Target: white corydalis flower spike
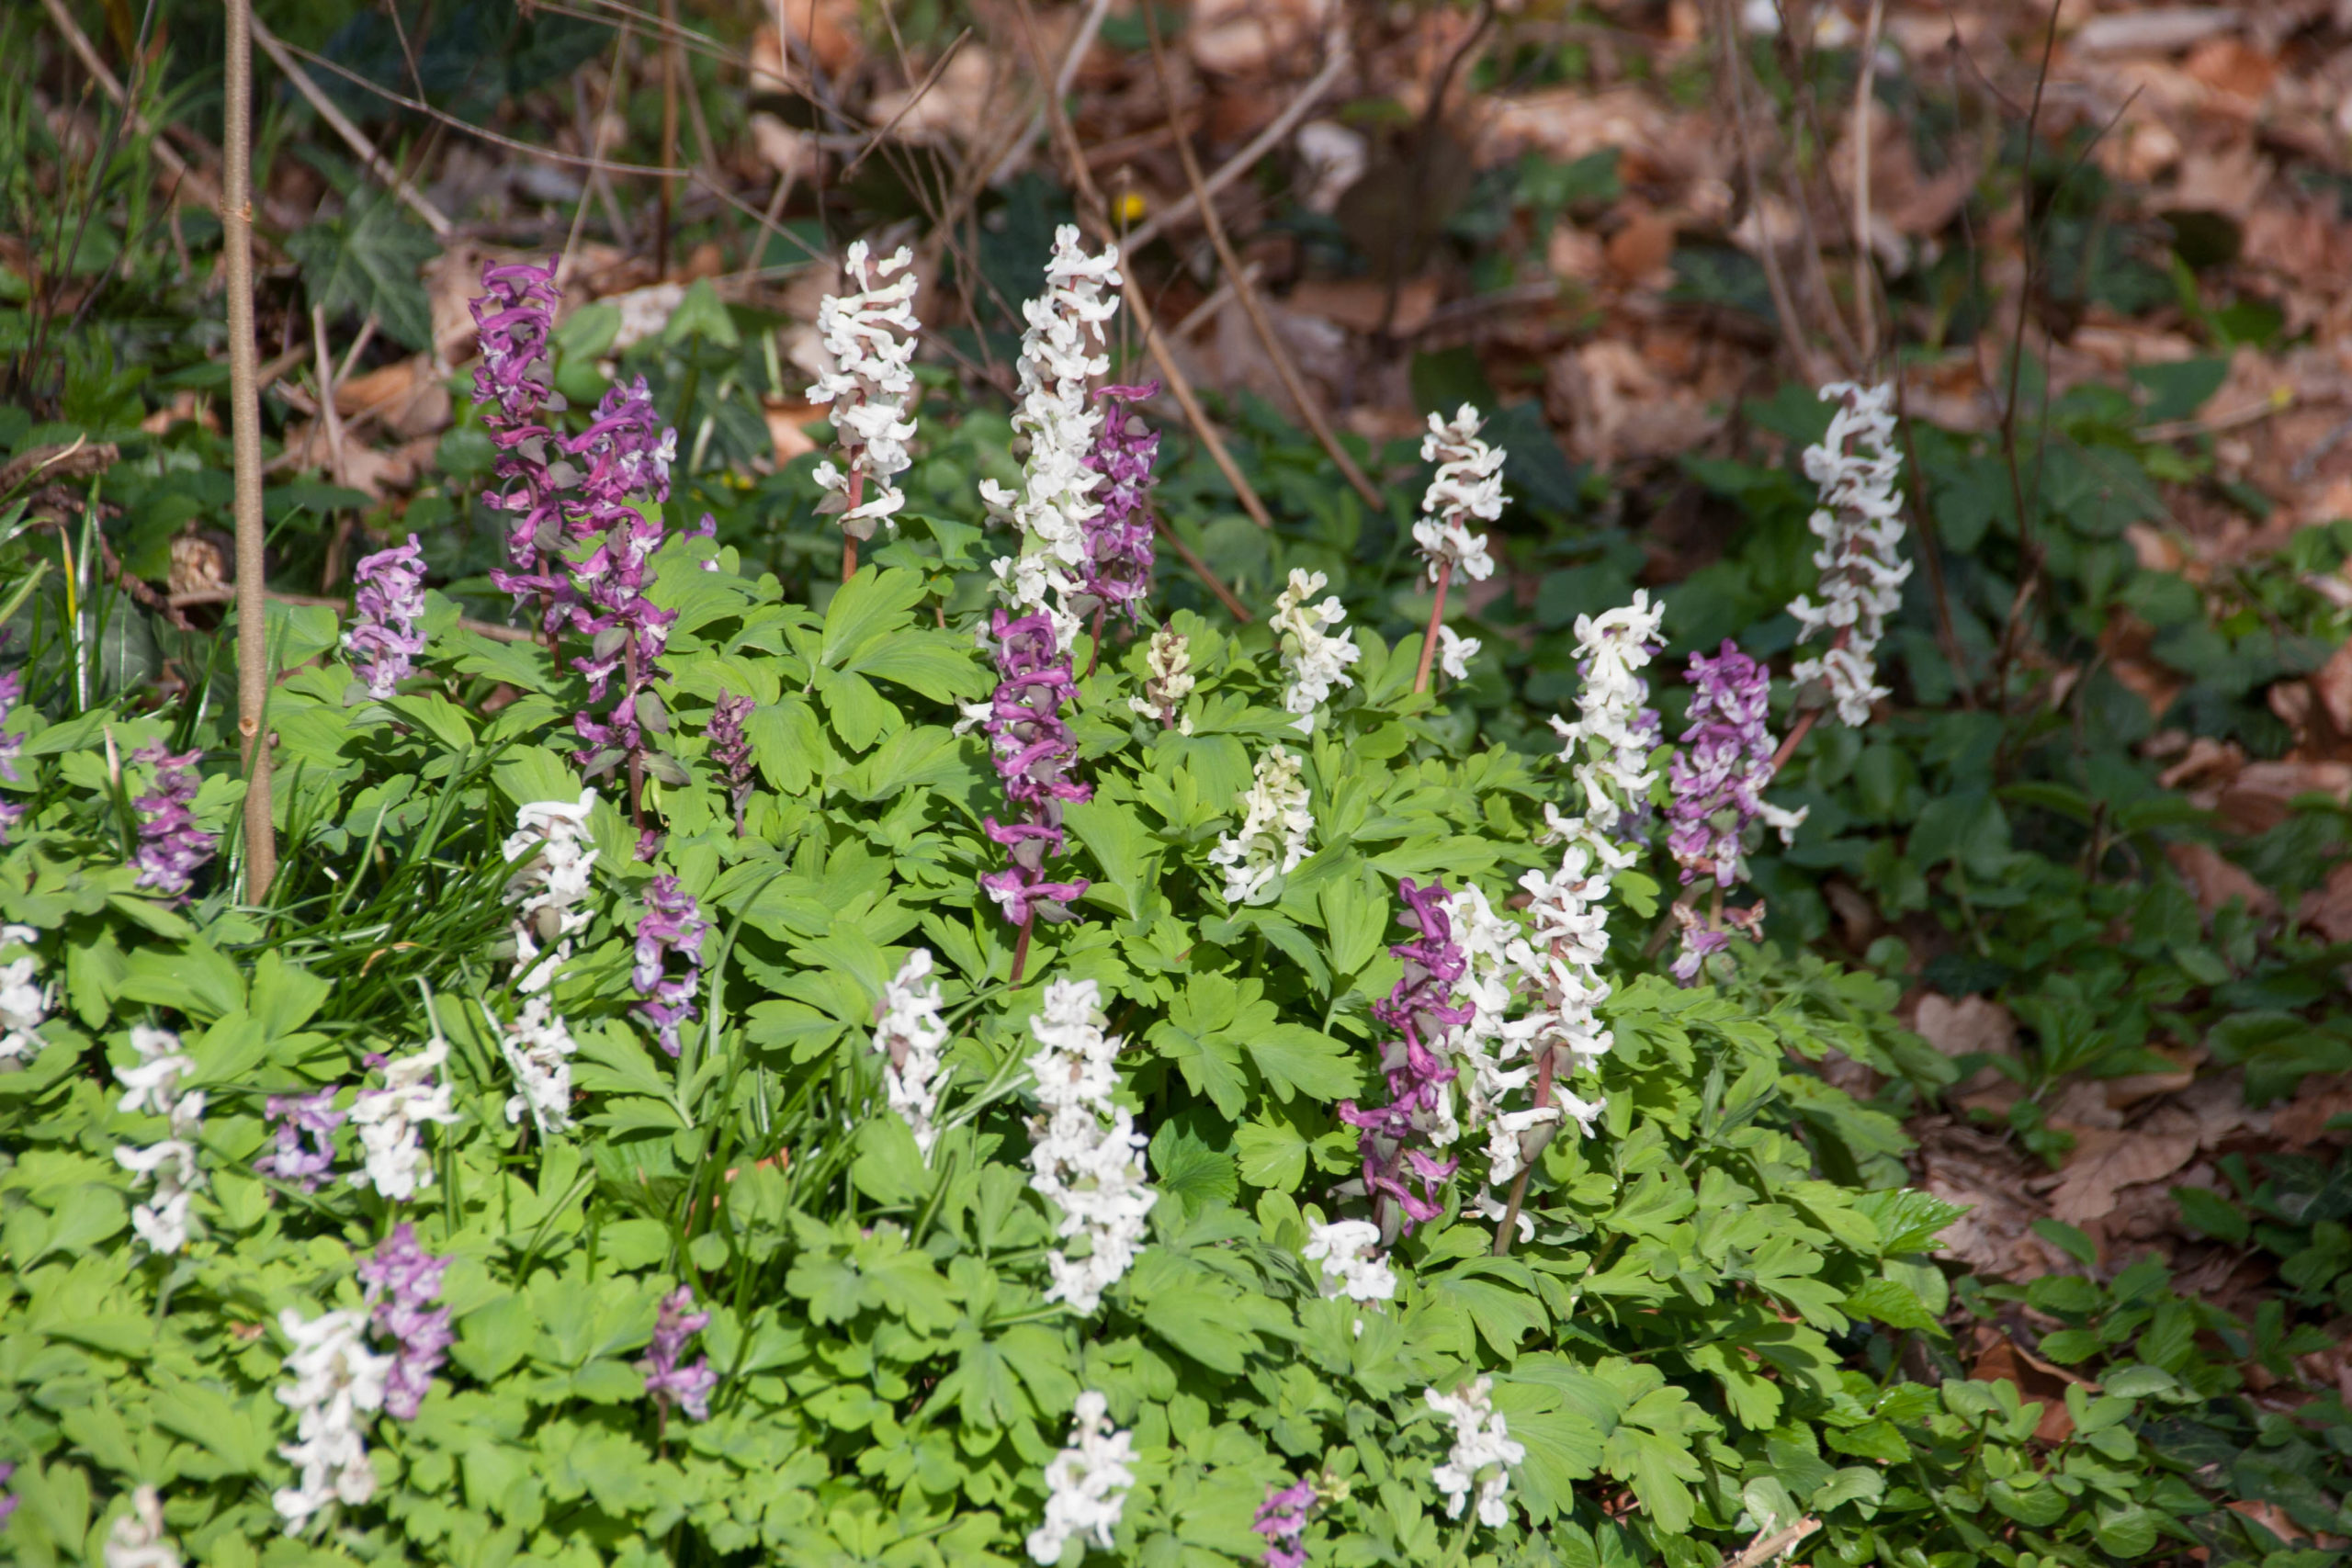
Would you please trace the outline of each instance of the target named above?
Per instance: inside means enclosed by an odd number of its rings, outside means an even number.
[[[565,1020],[554,1013],[548,997],[538,995],[526,998],[513,1024],[503,1024],[483,1009],[502,1055],[514,1075],[518,1092],[509,1098],[503,1109],[509,1124],[517,1124],[527,1112],[541,1135],[565,1132],[571,1127],[571,1083],[569,1060],[578,1050]]]
[[[916,948],[886,988],[872,1037],[872,1048],[885,1058],[884,1079],[888,1105],[909,1127],[927,1165],[940,1134],[933,1121],[945,1076],[940,1057],[950,1033],[940,1013],[942,989],[933,975],[933,960],[929,949]]]
[[[1046,1467],[1045,1479],[1049,1491],[1043,1523],[1025,1539],[1033,1561],[1048,1565],[1058,1562],[1069,1540],[1074,1536],[1107,1550],[1114,1546],[1114,1531],[1123,1513],[1125,1497],[1135,1483],[1131,1433],[1113,1429],[1107,1415],[1107,1399],[1100,1392],[1085,1391],[1076,1400],[1069,1444]]]
[[[1102,1292],[1126,1273],[1143,1242],[1146,1220],[1158,1196],[1145,1182],[1144,1135],[1135,1129],[1130,1111],[1114,1103],[1121,1038],[1106,1034],[1095,980],[1050,982],[1029,1028],[1040,1047],[1027,1061],[1044,1116],[1032,1122],[1031,1187],[1058,1210],[1057,1235],[1066,1240],[1084,1236],[1091,1246],[1087,1257],[1072,1258],[1057,1248],[1046,1258],[1054,1282],[1045,1295],[1085,1317],[1099,1309]]]
[[[1329,696],[1333,686],[1349,687],[1354,682],[1346,671],[1361,658],[1361,649],[1340,630],[1347,612],[1336,595],[1327,596],[1319,604],[1310,602],[1328,584],[1325,574],[1294,568],[1270,622],[1279,637],[1286,684],[1283,701],[1283,709],[1297,716],[1292,726],[1305,735],[1312,732],[1317,711]]]
[[[204,1185],[198,1159],[198,1143],[207,1100],[204,1092],[182,1089],[183,1081],[196,1071],[193,1060],[182,1052],[180,1037],[168,1031],[135,1024],[130,1031],[131,1044],[140,1059],[137,1066],[115,1069],[124,1091],[116,1109],[124,1114],[152,1114],[166,1120],[166,1136],[149,1145],[123,1145],[114,1151],[119,1166],[150,1184],[148,1201],[133,1207],[131,1220],[134,1233],[153,1252],[166,1256],[185,1250],[190,1235],[190,1207],[194,1192]]]
[[[918,286],[911,249],[902,246],[888,259],[873,265],[865,240],[850,244],[842,266],[856,291],[825,297],[818,310],[817,328],[832,364],[806,392],[810,403],[831,403],[843,467],[824,461],[815,471],[815,480],[828,493],[818,511],[840,515],[844,535],[860,541],[871,538],[878,523],[895,534],[905,496],[890,480],[911,465],[908,446],[918,428],[910,411],[916,387],[911,368],[920,324],[911,306]]]
[[[1236,832],[1224,836],[1209,854],[1210,863],[1224,869],[1226,901],[1238,906],[1257,898],[1277,875],[1286,875],[1306,858],[1313,819],[1299,760],[1282,746],[1271,746],[1256,763],[1252,786],[1236,799],[1244,819]]]
[[[1190,717],[1182,713],[1183,705],[1196,682],[1191,671],[1189,639],[1166,624],[1153,635],[1146,653],[1147,673],[1143,694],[1128,698],[1131,710],[1186,735],[1193,733]]]
[[[1453,1395],[1442,1394],[1435,1387],[1424,1391],[1429,1406],[1450,1418],[1454,1437],[1447,1460],[1433,1470],[1432,1481],[1447,1500],[1448,1517],[1460,1518],[1475,1487],[1477,1498],[1476,1512],[1479,1522],[1498,1529],[1509,1522],[1510,1513],[1506,1499],[1511,1468],[1524,1461],[1524,1446],[1509,1438],[1506,1419],[1491,1406],[1491,1380],[1482,1376]]]
[[[1661,730],[1657,714],[1646,706],[1649,687],[1641,674],[1661,645],[1663,604],[1652,604],[1645,591],[1636,591],[1631,604],[1598,616],[1579,615],[1575,625],[1582,684],[1575,723],[1554,716],[1550,724],[1564,743],[1559,761],[1571,766],[1581,795],[1579,817],[1594,835],[1609,835],[1628,817],[1639,817],[1657,774],[1647,764]]]
[[[277,1400],[298,1412],[298,1440],[278,1450],[298,1470],[298,1484],[275,1492],[272,1501],[288,1534],[298,1533],[316,1514],[336,1501],[354,1507],[371,1499],[377,1483],[365,1444],[363,1418],[383,1408],[394,1359],[367,1349],[368,1314],[355,1310],[331,1311],[311,1321],[289,1307],[279,1314],[279,1325],[292,1344],[283,1366],[293,1381],[276,1389]]]
[[[1501,473],[1506,453],[1478,438],[1482,421],[1476,408],[1465,402],[1450,422],[1432,412],[1420,451],[1421,459],[1438,466],[1421,502],[1423,515],[1412,531],[1426,562],[1429,581],[1435,583],[1445,571],[1481,582],[1494,570],[1485,535],[1470,533],[1471,520],[1492,522],[1500,517],[1504,501]]]
[[[1301,1252],[1307,1260],[1319,1265],[1322,1295],[1329,1297],[1345,1296],[1357,1303],[1394,1300],[1398,1281],[1393,1268],[1379,1251],[1380,1227],[1367,1221],[1345,1220],[1310,1225],[1310,1235]]]
[[[42,1051],[46,1043],[38,1032],[55,999],[55,985],[39,980],[43,961],[31,949],[40,933],[27,925],[0,925],[0,947],[21,945],[26,951],[19,956],[0,964],[0,1063],[27,1060]]]
[[[515,868],[505,887],[505,897],[518,908],[513,930],[516,946],[516,990],[526,996],[544,990],[571,953],[571,937],[588,923],[593,913],[583,906],[591,890],[591,873],[600,852],[590,844],[588,821],[596,801],[594,790],[583,790],[577,801],[551,800],[524,805],[518,813],[517,829],[503,843],[503,857]]]
[[[1849,382],[1824,386],[1819,396],[1840,401],[1822,442],[1804,452],[1804,471],[1819,487],[1819,502],[1809,527],[1823,542],[1813,557],[1820,574],[1820,603],[1802,595],[1787,607],[1800,626],[1799,642],[1827,637],[1831,645],[1819,657],[1793,664],[1791,676],[1800,683],[1817,681],[1826,687],[1840,720],[1851,728],[1867,724],[1874,703],[1892,694],[1877,682],[1874,655],[1888,616],[1899,609],[1902,587],[1914,569],[1900,554],[1903,531],[1892,382],[1867,389]]]
[[[450,1124],[461,1120],[454,1108],[452,1088],[441,1073],[450,1047],[436,1029],[433,1039],[417,1051],[385,1063],[383,1087],[360,1090],[348,1119],[357,1131],[364,1152],[364,1169],[349,1177],[354,1187],[371,1188],[389,1201],[406,1201],[435,1182],[432,1162],[424,1142],[424,1126],[433,1122]]]
[[[1088,256],[1074,225],[1058,227],[1043,294],[1023,302],[1025,328],[1018,369],[1020,404],[1011,423],[1027,446],[1019,491],[983,479],[979,490],[992,514],[1007,519],[1020,531],[1016,553],[994,563],[1000,595],[1017,615],[1046,613],[1055,627],[1057,650],[1068,652],[1080,628],[1080,617],[1069,607],[1089,559],[1088,525],[1102,510],[1091,495],[1102,478],[1088,466],[1102,416],[1089,393],[1089,381],[1109,372],[1104,327],[1119,308],[1122,281],[1115,245]]]

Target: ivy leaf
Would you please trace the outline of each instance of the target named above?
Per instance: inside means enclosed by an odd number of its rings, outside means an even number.
[[[311,223],[290,231],[283,241],[288,254],[300,265],[305,288],[311,302],[331,313],[376,318],[383,333],[415,352],[429,352],[433,346],[431,307],[420,277],[421,269],[441,253],[431,232],[405,219],[393,200],[355,194],[345,216]]]

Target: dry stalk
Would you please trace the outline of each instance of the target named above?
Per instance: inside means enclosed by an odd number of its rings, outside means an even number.
[[[1790,289],[1766,215],[1764,178],[1749,118],[1746,90],[1747,67],[1737,42],[1737,21],[1729,0],[1716,0],[1714,16],[1723,65],[1723,76],[1733,103],[1735,130],[1747,184],[1748,202],[1758,228],[1758,250],[1784,342],[1796,363],[1800,379],[1818,387],[1824,379]]]
[[[447,242],[455,234],[456,224],[381,155],[369,140],[322,91],[288,48],[255,15],[247,17],[252,40],[258,43],[296,90],[369,170],[442,241]]]
[[[1863,35],[1851,133],[1855,158],[1853,284],[1861,352],[1866,362],[1877,356],[1879,333],[1875,306],[1875,275],[1871,240],[1871,126],[1876,60],[1885,0],[1871,0]]]
[[[1249,318],[1254,333],[1291,399],[1329,457],[1368,507],[1376,512],[1386,510],[1381,494],[1338,440],[1316,396],[1307,388],[1291,355],[1268,317],[1250,274],[1235,249],[1205,186],[1189,136],[1178,128],[1172,139],[1205,229],[1227,280]],[[1146,5],[1144,10],[1155,73],[1173,121],[1176,90],[1153,8]]]
[[[252,249],[251,42],[266,35],[251,13],[251,0],[226,0],[224,190],[220,212],[225,253],[234,475],[239,730],[248,784],[243,805],[245,900],[257,904],[266,896],[277,868],[270,782],[270,747],[262,725],[268,690],[261,442]]]

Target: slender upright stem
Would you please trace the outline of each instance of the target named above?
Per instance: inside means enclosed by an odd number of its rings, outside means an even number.
[[[1089,663],[1083,678],[1091,678],[1098,667],[1107,605],[1098,602],[1093,614]]]
[[[1008,980],[1010,986],[1018,986],[1023,977],[1032,933],[1032,921],[1024,920],[1019,929]]]
[[[259,903],[274,880],[277,862],[271,798],[270,752],[262,720],[269,689],[264,547],[263,484],[252,249],[251,107],[251,0],[226,0],[224,184],[220,218],[223,230],[231,363],[237,605],[238,725],[247,784],[243,810],[247,902]]]
[[[848,468],[842,573],[841,580],[845,585],[854,574],[858,565],[858,538],[848,531],[847,513],[855,511],[861,503],[865,476],[862,451],[844,450],[844,457]]]
[[[662,14],[663,28],[662,54],[662,160],[664,169],[675,167],[679,106],[679,48],[676,39],[678,28],[676,0],[662,0]],[[657,277],[667,278],[670,270],[672,226],[674,194],[672,175],[659,175],[659,206],[656,246]]]
[[[1810,708],[1800,715],[1775,753],[1770,764],[1773,774],[1777,775],[1792,755],[1798,746],[1817,722],[1823,710],[1819,708]]]
[[[1442,626],[1453,562],[1447,558],[1439,564],[1434,601],[1412,689],[1417,695],[1428,690],[1441,627]]]
[[[1507,1255],[1515,1237],[1516,1228],[1532,1175],[1533,1161],[1524,1162],[1515,1180],[1492,1247],[1493,1257]],[[1532,1101],[1537,1110],[1548,1107],[1552,1100],[1555,1053],[1548,1048],[1538,1066],[1536,1084]]]

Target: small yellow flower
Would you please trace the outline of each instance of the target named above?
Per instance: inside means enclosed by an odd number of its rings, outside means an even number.
[[[1148,205],[1138,192],[1129,191],[1123,194],[1117,198],[1114,210],[1116,219],[1122,225],[1132,224],[1140,221],[1146,214]]]

